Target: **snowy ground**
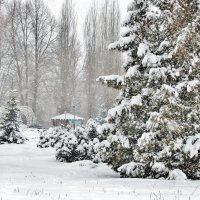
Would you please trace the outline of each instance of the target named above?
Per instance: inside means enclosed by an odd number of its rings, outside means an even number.
[[[38,132],[33,130],[29,130],[24,133],[29,137],[30,141],[23,145],[0,145],[0,200],[200,200],[200,181],[184,181],[180,182],[176,181],[152,180],[130,179],[122,179],[105,165],[96,165],[91,163],[90,161],[78,162],[70,164],[55,162],[54,149],[40,149],[36,148],[36,143],[38,139]]]

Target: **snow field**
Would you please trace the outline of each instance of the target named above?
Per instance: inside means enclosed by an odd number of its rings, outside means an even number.
[[[0,200],[200,200],[200,181],[177,181],[155,180],[129,179],[120,179],[119,175],[112,171],[109,167],[104,164],[94,164],[90,161],[83,161],[72,163],[60,163],[55,160],[55,150],[51,148],[46,149],[42,149],[35,147],[38,140],[39,132],[32,129],[29,129],[23,132],[29,140],[26,144],[22,145],[11,144],[0,145]]]

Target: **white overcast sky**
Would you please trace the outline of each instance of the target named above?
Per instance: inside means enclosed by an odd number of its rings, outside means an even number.
[[[83,35],[84,34],[81,34],[85,17],[87,13],[89,7],[94,0],[73,0],[76,6],[76,10],[79,22],[78,23],[78,30],[80,31],[81,39]],[[56,17],[59,17],[59,15],[61,8],[62,5],[65,0],[44,0],[45,2],[48,6],[52,12]],[[128,3],[132,0],[118,0],[122,15],[122,20],[126,13]],[[96,0],[96,2],[100,3],[104,1],[102,0]],[[81,63],[80,61],[80,64],[82,67]]]
[[[77,13],[79,21],[79,26],[82,26],[84,20],[88,9],[90,5],[90,3],[94,0],[72,0],[75,2],[76,6]],[[59,16],[60,10],[62,5],[65,0],[45,0],[46,3],[54,15],[57,17]],[[127,4],[131,1],[129,0],[118,0],[122,13],[122,18],[126,12]],[[101,0],[95,0],[99,3],[100,2],[104,2]]]

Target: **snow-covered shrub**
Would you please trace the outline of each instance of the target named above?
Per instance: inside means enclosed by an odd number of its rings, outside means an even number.
[[[182,172],[182,171],[178,169],[174,169],[174,170],[169,171],[169,174],[168,179],[171,180],[186,180],[187,178],[186,174]]]
[[[95,137],[92,141],[93,145],[90,147],[92,147],[92,151],[91,158],[96,162],[104,162],[109,163],[109,159],[108,157],[110,154],[110,150],[114,144],[115,145],[117,142],[115,141],[119,141],[120,137],[119,138],[115,137],[114,139],[113,135],[110,135],[111,132],[112,134],[114,129],[113,126],[111,124],[107,123],[102,124],[102,125],[97,123],[96,130],[96,139]]]
[[[0,131],[0,144],[9,143],[23,144],[27,139],[26,140],[26,136],[25,138],[22,133],[17,131],[15,132],[10,133],[9,136],[9,137],[6,135],[4,131]]]
[[[24,143],[26,139],[20,131],[19,126],[18,115],[19,109],[18,109],[16,100],[14,96],[12,96],[8,101],[6,106],[4,110],[3,117],[0,124],[0,144],[5,143],[13,143],[22,144]]]
[[[85,130],[84,128],[76,128],[76,130],[71,130],[60,137],[59,141],[56,145],[56,159],[62,162],[71,162],[85,160],[90,160],[95,161],[97,162],[95,149],[94,151],[95,142],[98,142],[98,140],[89,138],[88,134]]]
[[[149,164],[139,163],[132,162],[123,165],[116,170],[119,172],[120,172],[121,177],[126,178],[126,177],[135,178],[157,178],[155,179],[163,178],[167,178],[169,174],[169,170],[163,163],[159,163]]]
[[[163,164],[165,163],[160,162],[160,163],[158,162],[156,163],[154,163],[152,167],[151,165],[151,168],[149,168],[151,172],[150,177],[151,178],[157,178],[155,179],[161,178],[165,178],[167,177],[169,173],[169,169]]]
[[[91,160],[97,162],[100,160],[96,158],[97,151],[96,153],[95,145],[99,143],[97,128],[98,124],[95,120],[89,119],[85,127],[79,127],[75,129],[77,130],[71,130],[59,137],[59,141],[56,145],[56,159],[62,162],[71,162],[83,160]]]
[[[46,130],[45,130],[41,133],[39,143],[38,141],[37,147],[42,148],[54,147],[58,142],[59,141],[61,136],[67,134],[69,132],[70,128],[71,127],[64,128],[66,127],[53,127]]]
[[[100,140],[98,139],[94,139],[91,146],[92,152],[91,154],[90,152],[90,158],[96,163],[103,162],[107,162],[108,149],[110,148],[110,142],[108,140],[104,140],[100,142]]]
[[[4,143],[2,139],[1,138],[3,138],[3,132],[1,130],[0,133],[0,144],[3,144]]]
[[[115,142],[110,139],[108,139],[108,132],[113,129],[111,128],[113,127],[108,124],[104,124],[104,125],[100,127],[100,125],[97,121],[90,119],[86,124],[86,126],[81,128],[76,128],[76,130],[71,130],[60,136],[59,135],[58,143],[55,145],[56,149],[56,159],[63,162],[71,162],[83,160],[90,160],[96,163],[101,162],[106,162],[109,160],[107,159],[108,151],[113,143]]]
[[[62,162],[72,162],[82,160],[85,154],[84,149],[84,147],[82,146],[78,146],[81,144],[83,145],[84,141],[82,139],[81,130],[78,130],[78,132],[76,128],[76,131],[70,131],[65,133],[65,135],[61,136],[59,141],[56,145],[56,159]],[[77,131],[78,133],[78,138],[77,135]]]
[[[170,148],[168,148],[168,152],[164,152],[163,155],[168,161],[168,164],[171,169],[176,168],[181,170],[186,174],[188,178],[193,179],[198,179],[200,178],[198,175],[200,172],[200,134],[197,134],[192,136],[185,136],[185,138],[174,140],[176,141],[171,142]]]
[[[98,132],[97,131],[97,127],[99,124],[96,120],[90,119],[89,119],[86,124],[85,128],[85,132],[87,133],[89,139],[92,140],[95,138],[98,138],[99,136]]]
[[[98,124],[95,120],[89,119],[85,127],[78,127],[74,130],[69,127],[65,128],[66,127],[53,127],[41,133],[40,140],[37,146],[41,148],[55,147],[56,149],[56,159],[63,162],[70,162],[83,160],[88,159],[86,160],[91,160],[95,162],[99,162],[100,161],[99,148],[97,148],[97,147],[101,140],[100,134],[97,131]]]
[[[128,178],[126,177],[135,178],[144,178],[146,174],[145,172],[145,168],[143,164],[139,163],[136,163],[132,162],[130,163],[122,165],[119,169],[118,167],[118,170],[123,178]]]

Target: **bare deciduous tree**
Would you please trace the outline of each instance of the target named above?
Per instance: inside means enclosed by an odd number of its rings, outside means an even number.
[[[59,29],[58,40],[58,54],[59,66],[59,70],[60,78],[59,76],[60,84],[60,89],[61,87],[60,93],[59,108],[58,108],[61,113],[66,111],[70,112],[71,111],[72,113],[72,105],[74,100],[76,87],[76,80],[78,68],[78,63],[81,55],[79,39],[77,31],[77,20],[75,12],[75,5],[74,5],[72,0],[66,0],[62,7],[61,16],[58,29]]]
[[[49,55],[48,56],[49,49],[51,46],[55,41],[55,34],[54,32],[56,27],[56,23],[54,18],[50,13],[48,9],[41,0],[32,0],[31,3],[31,10],[32,32],[32,36],[34,41],[32,45],[32,47],[34,54],[34,71],[33,86],[32,91],[33,89],[33,101],[32,105],[33,111],[37,114],[38,92],[39,87],[40,83],[40,79],[42,74],[42,70],[43,70],[45,66],[45,62]]]
[[[78,22],[75,5],[73,0],[65,0],[57,23],[42,0],[29,0],[27,1],[15,0],[5,2],[4,13],[0,11],[0,102],[2,107],[6,99],[6,92],[11,89],[17,89],[19,95],[20,104],[32,107],[38,118],[38,121],[46,121],[53,115],[57,113],[72,112],[74,103],[78,108],[77,113],[87,118],[96,116],[102,103],[109,107],[116,94],[111,90],[107,92],[106,88],[96,82],[96,78],[101,75],[116,73],[119,69],[120,58],[119,54],[111,55],[107,48],[110,43],[116,40],[119,34],[119,21],[120,15],[117,0],[107,0],[99,2],[94,0],[89,10],[85,20],[84,31],[84,37],[81,36],[81,30],[77,30]],[[0,1],[1,6],[2,0]]]
[[[7,95],[7,91],[9,90],[9,86],[11,73],[11,63],[9,59],[9,52],[10,48],[7,42],[6,38],[7,34],[7,16],[5,10],[5,2],[2,0],[0,2],[0,104],[2,104],[4,102]]]
[[[29,104],[29,98],[28,100],[29,94],[29,75],[31,59],[30,52],[31,52],[30,47],[30,43],[31,25],[31,21],[29,13],[30,13],[30,5],[27,1],[26,3],[19,3],[18,12],[19,28],[21,32],[19,40],[20,46],[22,50],[22,58],[24,62],[25,80],[25,90],[24,103],[27,107]]]

